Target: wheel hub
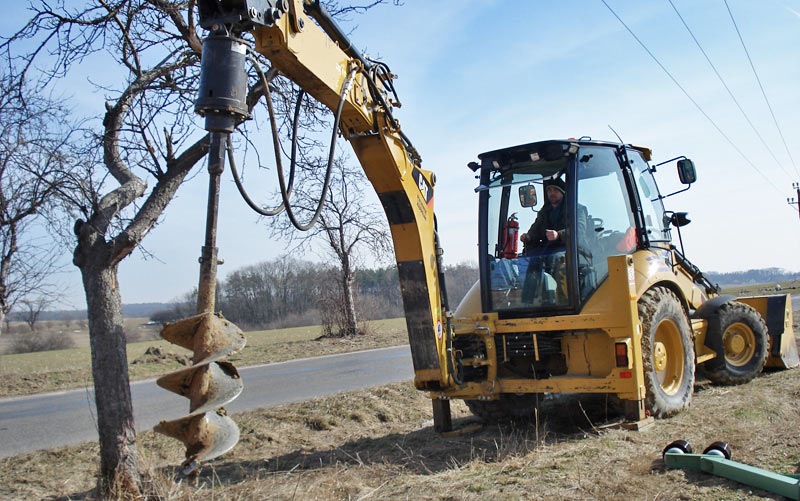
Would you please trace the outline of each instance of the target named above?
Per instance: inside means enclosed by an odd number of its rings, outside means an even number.
[[[652,360],[654,371],[662,391],[668,395],[674,395],[680,391],[685,369],[683,357],[684,352],[680,329],[676,323],[670,319],[665,319],[658,325],[653,342]]]
[[[746,345],[745,341],[740,334],[737,333],[727,338],[726,341],[726,352],[733,354],[737,354],[742,352]]]
[[[741,367],[749,363],[755,354],[755,335],[752,329],[745,323],[738,322],[729,326],[723,334],[723,344],[725,352],[725,358],[728,363],[732,365]]]
[[[667,364],[667,350],[662,342],[655,342],[653,347],[654,353],[654,360],[655,370],[660,371],[664,370]]]

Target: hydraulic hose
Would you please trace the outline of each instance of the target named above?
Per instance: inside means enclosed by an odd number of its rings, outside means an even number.
[[[270,119],[276,150],[276,160],[281,196],[287,215],[294,226],[301,231],[306,231],[314,225],[322,211],[329,189],[330,179],[335,153],[335,148],[342,110],[356,70],[355,66],[348,74],[342,86],[337,107],[335,114],[327,166],[320,199],[313,215],[307,223],[301,224],[294,215],[290,204],[284,179],[279,147],[277,126],[271,102],[271,95],[267,86],[266,94],[270,115]]]
[[[263,209],[256,204],[249,196],[244,187],[238,172],[234,158],[232,145],[229,137],[227,143],[228,156],[235,184],[242,197],[248,206],[257,213],[263,216],[276,216],[284,210],[284,203],[282,203],[274,209]],[[290,170],[287,194],[291,193],[294,181],[296,162],[297,136],[299,116],[304,91],[301,89],[298,94],[294,112],[293,120],[291,158]],[[265,89],[268,89],[269,83],[257,62],[251,59]],[[271,100],[268,104],[268,108],[272,109]],[[279,148],[275,154],[279,157]],[[277,143],[277,149],[280,143]]]
[[[274,209],[269,210],[259,207],[249,196],[244,187],[235,164],[232,146],[229,139],[227,151],[230,164],[236,186],[248,206],[260,215],[269,216],[274,216],[285,210],[293,226],[302,231],[307,231],[315,224],[320,215],[329,191],[330,181],[335,154],[336,139],[338,132],[342,110],[356,71],[355,67],[349,72],[340,92],[339,101],[334,116],[334,121],[326,171],[320,198],[313,215],[307,223],[300,223],[293,212],[289,199],[293,186],[296,168],[297,141],[299,117],[299,113],[304,93],[303,89],[299,91],[295,107],[293,120],[289,179],[288,186],[285,180],[281,154],[280,139],[269,83],[258,64],[254,64],[263,86],[268,109],[280,189],[282,203]]]

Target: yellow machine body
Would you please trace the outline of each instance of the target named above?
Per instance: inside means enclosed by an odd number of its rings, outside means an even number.
[[[687,311],[696,309],[709,299],[682,268],[669,266],[652,251],[642,250],[632,254],[609,257],[609,275],[579,314],[508,320],[500,320],[496,313],[484,314],[481,310],[479,283],[470,290],[455,312],[455,335],[480,336],[487,348],[486,359],[464,361],[464,365],[471,364],[489,367],[486,382],[455,385],[445,391],[434,393],[433,398],[495,399],[504,393],[595,393],[614,394],[623,400],[642,401],[645,397],[642,361],[642,331],[637,309],[638,302],[646,291],[656,286],[667,287],[681,299]],[[504,360],[503,345],[495,340],[509,334],[528,334],[535,350],[538,336],[549,332],[570,333],[561,338],[562,350],[566,357],[567,374],[541,379],[498,377],[498,361]],[[740,302],[750,305],[767,321],[769,336],[767,367],[792,368],[800,365],[792,325],[791,296],[784,295],[735,298]],[[716,352],[705,345],[708,322],[702,319],[691,319],[696,364],[701,364],[718,356]],[[625,343],[630,354],[628,366],[621,367],[616,364],[614,347],[615,343]]]

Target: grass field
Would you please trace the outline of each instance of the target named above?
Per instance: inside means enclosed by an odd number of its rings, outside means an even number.
[[[299,358],[405,344],[407,340],[405,320],[401,318],[368,322],[364,324],[368,333],[365,335],[341,339],[319,338],[322,330],[317,326],[250,332],[246,333],[247,345],[244,350],[230,358],[238,367],[289,360]],[[72,349],[0,356],[0,396],[10,396],[91,386],[91,360],[87,336],[87,346]],[[127,344],[130,378],[134,380],[158,377],[183,366],[181,362],[190,352],[163,340],[152,340]],[[145,351],[152,347],[161,348],[165,355],[159,357],[145,356]],[[144,319],[131,319],[131,324],[144,323]],[[153,329],[149,337],[157,336],[157,329]]]

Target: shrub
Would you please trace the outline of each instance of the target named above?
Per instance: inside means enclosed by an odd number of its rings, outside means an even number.
[[[73,348],[75,344],[71,337],[65,333],[52,332],[48,333],[33,332],[29,334],[15,336],[7,352],[12,354],[58,350]]]
[[[23,322],[12,322],[7,324],[7,328],[4,334],[13,335],[28,335],[31,331],[28,325]]]

